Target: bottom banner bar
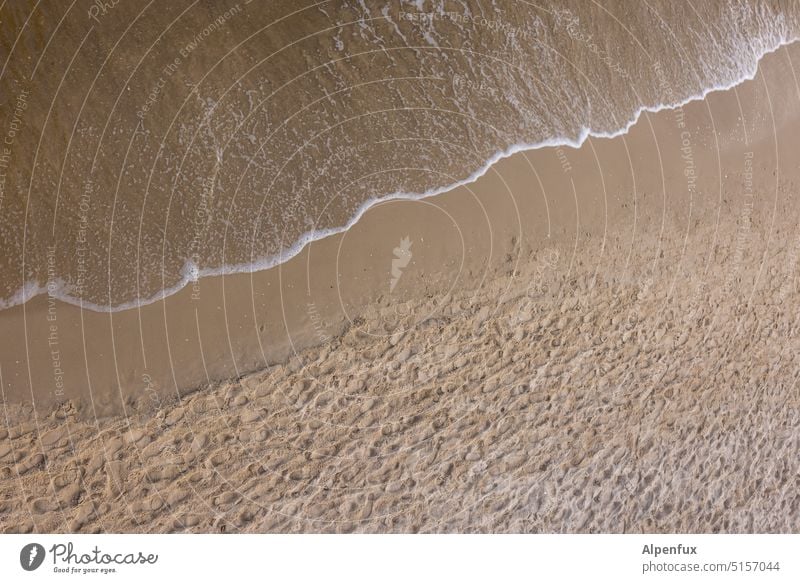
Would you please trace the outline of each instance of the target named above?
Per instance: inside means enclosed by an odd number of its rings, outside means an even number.
[[[215,577],[237,577],[262,580],[388,581],[430,580],[501,581],[737,581],[800,582],[800,535],[362,535],[342,536],[318,535],[3,535],[0,539],[0,581],[99,580],[121,582],[198,576],[205,582]]]

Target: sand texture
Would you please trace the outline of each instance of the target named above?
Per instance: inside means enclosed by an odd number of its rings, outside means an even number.
[[[314,242],[290,260],[270,270],[202,278],[164,300],[115,312],[91,311],[43,294],[0,312],[0,532],[800,532],[800,276],[800,131],[799,43],[765,56],[754,79],[672,110],[644,114],[623,136],[589,139],[580,147],[538,148],[503,158],[475,181],[423,200],[390,201],[374,206],[346,231]],[[478,148],[452,164],[473,170],[486,160],[487,145],[477,137]],[[432,141],[455,135],[421,124]],[[438,163],[425,149],[413,149],[433,169]],[[116,240],[133,270],[131,246]],[[418,139],[391,123],[400,141]],[[117,175],[100,172],[104,185]]]
[[[403,334],[378,337],[369,332],[398,321],[396,309],[377,311],[321,350],[308,350],[288,363],[197,393],[150,419],[138,417],[99,424],[68,419],[18,425],[0,432],[2,523],[7,532],[54,531],[461,532],[796,532],[800,526],[800,414],[795,359],[800,343],[796,289],[787,290],[775,274],[785,265],[786,253],[778,252],[764,260],[764,283],[746,305],[724,290],[725,263],[712,266],[701,289],[676,281],[677,293],[666,294],[667,287],[592,283],[592,274],[578,269],[569,281],[554,281],[547,270],[533,264],[545,292],[520,285],[534,277],[498,277],[481,297],[450,297],[437,313]],[[640,261],[654,250],[645,246],[631,261]],[[687,277],[704,266],[685,265]],[[667,257],[679,257],[681,249],[666,249]]]

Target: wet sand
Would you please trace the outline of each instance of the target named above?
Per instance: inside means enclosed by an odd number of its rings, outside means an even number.
[[[387,202],[372,209],[348,232],[315,242],[283,266],[259,273],[204,279],[161,302],[111,315],[86,311],[41,296],[0,314],[2,321],[2,384],[7,424],[0,431],[0,523],[5,531],[254,531],[797,532],[799,524],[797,343],[798,163],[800,96],[794,73],[800,50],[795,44],[765,58],[756,79],[676,110],[646,115],[622,138],[590,140],[579,149],[539,149],[503,159],[477,182],[423,201]],[[52,371],[54,324],[63,394]]]

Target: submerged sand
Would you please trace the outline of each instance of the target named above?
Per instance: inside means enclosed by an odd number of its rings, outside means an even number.
[[[158,305],[109,317],[59,304],[59,323],[73,317],[101,345],[117,342],[114,359],[86,358],[94,379],[142,375],[136,363],[140,345],[148,349],[150,377],[184,374],[196,383],[166,382],[143,395],[101,382],[63,399],[56,408],[32,407],[22,388],[9,399],[10,371],[3,365],[6,428],[0,430],[0,523],[4,531],[535,532],[796,532],[800,529],[798,337],[798,134],[800,94],[792,76],[800,49],[793,45],[765,58],[756,79],[678,110],[647,115],[623,138],[588,141],[582,148],[526,152],[500,162],[478,182],[423,202],[393,202],[375,208],[347,233],[315,243],[279,270],[201,282],[200,301],[183,292]],[[30,323],[47,315],[47,304],[33,302],[15,317]],[[234,379],[201,383],[210,366]],[[159,337],[159,326],[177,326],[187,338]],[[283,325],[260,330],[257,318]]]
[[[421,193],[466,179],[497,152],[517,144],[578,139],[587,127],[598,134],[620,131],[640,108],[679,102],[712,87],[727,86],[752,71],[761,54],[800,34],[800,20],[792,0],[713,0],[689,6],[654,0],[633,10],[625,0],[520,2],[515,0],[404,2],[325,0],[250,2],[238,0],[102,3],[96,7],[73,4],[53,8],[23,0],[0,4],[0,139],[0,201],[3,259],[0,263],[0,306],[20,302],[25,284],[101,307],[130,305],[186,282],[191,267],[213,270],[260,265],[289,251],[305,232],[344,227],[363,203],[395,193]]]

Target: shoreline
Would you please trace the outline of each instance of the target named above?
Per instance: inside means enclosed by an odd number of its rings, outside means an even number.
[[[151,304],[160,302],[188,287],[195,286],[200,279],[243,274],[252,274],[276,268],[302,253],[307,246],[327,238],[345,233],[350,229],[373,207],[380,204],[397,201],[418,201],[436,197],[475,183],[500,162],[518,154],[542,149],[581,148],[587,139],[612,139],[626,135],[638,122],[643,114],[655,114],[666,111],[676,111],[694,102],[704,101],[710,94],[730,91],[756,77],[763,59],[785,47],[800,42],[799,38],[792,38],[764,51],[756,60],[754,68],[729,84],[706,88],[699,94],[690,96],[673,103],[640,107],[619,130],[612,132],[597,132],[587,128],[582,128],[577,139],[562,138],[548,139],[541,142],[515,144],[494,154],[465,179],[421,193],[393,193],[369,200],[362,204],[346,224],[337,228],[308,231],[302,234],[296,242],[280,254],[252,262],[199,270],[192,261],[185,263],[180,271],[184,278],[180,282],[148,298],[129,301],[116,306],[106,306],[83,301],[68,294],[49,292],[50,283],[43,286],[37,282],[29,282],[8,300],[0,300],[0,311],[19,306],[41,295],[84,310],[103,313],[111,313],[138,309]]]
[[[311,244],[292,260],[270,271],[202,280],[196,301],[187,290],[139,310],[102,314],[57,304],[53,321],[42,297],[0,315],[7,333],[0,347],[5,424],[0,430],[0,529],[6,532],[496,532],[788,533],[800,530],[798,437],[800,317],[793,308],[800,301],[799,168],[800,87],[786,85],[800,52],[796,43],[766,57],[755,79],[677,110],[644,115],[628,133],[615,139],[589,139],[579,150],[540,149],[503,159],[478,181],[430,199],[378,204],[348,231]],[[55,389],[49,326],[54,325],[65,391],[55,410],[45,405]]]
[[[559,247],[563,258],[586,239],[602,240],[602,249],[616,237],[645,220],[655,225],[684,216],[687,206],[719,205],[723,176],[713,176],[721,162],[713,144],[704,144],[694,156],[705,200],[672,191],[686,188],[686,180],[670,181],[649,168],[654,156],[681,168],[681,132],[676,129],[675,113],[680,111],[696,137],[712,131],[718,122],[708,116],[713,102],[717,117],[736,127],[737,94],[758,93],[757,81],[748,81],[727,92],[713,92],[706,100],[643,117],[628,133],[617,138],[588,139],[579,149],[549,148],[520,152],[493,165],[481,179],[434,197],[415,201],[385,201],[374,206],[348,230],[310,244],[291,260],[267,271],[199,279],[198,288],[187,288],[157,303],[122,312],[91,312],[41,296],[0,313],[7,333],[0,364],[6,403],[13,405],[12,418],[50,414],[54,407],[71,407],[92,418],[156,410],[190,392],[286,360],[307,347],[332,340],[366,311],[399,300],[389,289],[397,245],[409,236],[412,251],[398,291],[403,302],[446,297],[453,286],[478,292],[496,270],[513,270],[529,261],[528,256]],[[784,54],[797,51],[796,44],[769,55],[765,61],[778,70]],[[661,206],[647,206],[634,197],[663,190]],[[634,196],[633,209],[616,201],[625,190]],[[609,166],[629,175],[610,176],[602,161]],[[628,144],[634,144],[641,162],[635,165]],[[29,367],[28,362],[49,362],[50,367]],[[704,193],[719,191],[718,200]],[[740,160],[727,166],[742,168]],[[778,115],[797,115],[790,109]],[[758,184],[774,180],[764,176]]]

